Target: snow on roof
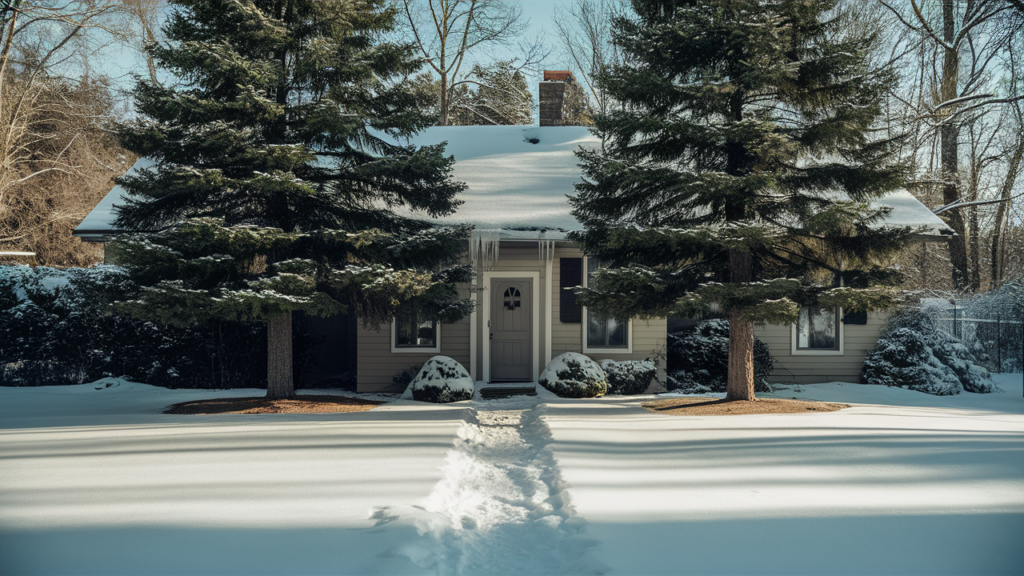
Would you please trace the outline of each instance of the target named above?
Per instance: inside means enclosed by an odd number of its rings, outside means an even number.
[[[115,185],[112,189],[97,205],[76,228],[73,233],[77,236],[97,236],[114,231],[113,223],[116,217],[113,211],[114,205],[123,203],[122,199],[126,192],[120,185]],[[153,166],[157,163],[148,158],[139,158],[127,173],[131,173]]]
[[[909,191],[901,189],[892,192],[872,203],[872,207],[886,206],[891,208],[891,212],[886,217],[885,224],[889,226],[923,226],[927,229],[922,235],[927,236],[951,236],[954,232],[950,227],[928,208],[913,196]]]
[[[505,239],[564,239],[566,232],[582,228],[570,212],[567,196],[574,193],[573,184],[580,180],[581,172],[575,152],[579,147],[596,148],[600,142],[586,127],[564,126],[537,127],[531,126],[437,126],[421,131],[409,141],[414,145],[423,145],[447,142],[446,153],[455,156],[454,179],[467,183],[467,188],[459,197],[464,201],[455,214],[435,221],[445,224],[469,223],[478,230]],[[926,235],[937,236],[953,233],[942,221],[908,192],[899,190],[874,203],[893,207],[886,223],[929,227]],[[75,235],[97,239],[115,230],[112,208],[120,203],[124,190],[116,185],[75,230]],[[153,160],[141,159],[132,167],[132,171],[152,166]],[[404,215],[416,215],[406,210]]]
[[[501,231],[503,237],[538,237],[538,231],[566,231],[582,228],[570,213],[567,195],[574,193],[573,184],[579,181],[581,172],[575,153],[579,146],[596,147],[600,141],[585,127],[560,126],[540,127],[516,126],[464,126],[460,127],[433,127],[425,130],[412,139],[412,143],[420,145],[447,141],[446,153],[455,156],[454,179],[467,183],[467,188],[460,196],[464,203],[454,215],[439,219],[442,223],[471,223],[479,230]]]

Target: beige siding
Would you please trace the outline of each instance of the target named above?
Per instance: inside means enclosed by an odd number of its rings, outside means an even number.
[[[771,353],[776,361],[775,369],[770,381],[775,382],[788,382],[806,384],[836,381],[856,383],[860,382],[860,374],[866,354],[873,349],[887,319],[887,315],[883,313],[869,313],[867,325],[843,325],[844,355],[838,356],[792,355],[792,325],[771,325],[755,328],[755,335],[769,346]]]
[[[537,243],[522,243],[502,242],[499,252],[499,261],[487,272],[539,272],[539,285],[535,287],[541,324],[539,328],[538,363],[541,371],[544,367],[546,349],[544,323],[546,318],[552,322],[552,357],[567,351],[582,353],[582,324],[562,324],[559,318],[559,259],[563,257],[582,257],[582,253],[572,243],[558,243],[552,267],[551,311],[545,310],[546,264],[538,259]],[[360,325],[358,333],[358,358],[357,379],[359,391],[381,391],[393,388],[392,378],[400,371],[428,359],[433,354],[391,353],[390,326],[382,326],[378,329]],[[633,353],[609,353],[589,354],[594,360],[610,359],[619,360],[653,358],[658,362],[660,382],[664,382],[665,350],[667,322],[665,318],[648,321],[634,321],[632,331]],[[441,354],[453,357],[470,370],[470,317],[452,325],[443,325],[441,331]],[[489,296],[481,273],[475,297],[478,343],[476,352],[477,378],[483,378],[483,348],[489,341],[487,319],[483,318],[483,299]]]
[[[641,360],[649,358],[655,361],[658,367],[658,380],[665,383],[667,324],[667,318],[649,320],[637,320],[632,322],[632,353],[611,352],[592,352],[586,355],[597,361],[608,359],[620,361],[625,360]],[[584,255],[579,249],[571,246],[556,249],[553,270],[552,319],[552,357],[567,352],[583,353],[583,324],[563,324],[560,319],[560,258],[579,258]]]
[[[391,353],[391,325],[383,325],[378,328],[365,326],[360,321],[357,333],[357,388],[359,392],[396,391],[392,379],[396,374],[414,365],[421,364],[434,355],[433,353]],[[469,364],[469,317],[455,324],[442,324],[441,329],[441,354],[453,358],[468,368]],[[468,286],[463,293],[468,295]]]

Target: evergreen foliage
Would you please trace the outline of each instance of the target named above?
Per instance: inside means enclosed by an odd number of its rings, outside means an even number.
[[[516,67],[514,61],[500,61],[486,67],[475,65],[472,72],[477,89],[471,92],[464,101],[452,101],[452,108],[460,114],[465,125],[473,124],[486,125],[527,125],[532,123],[532,114],[534,107],[533,97],[527,84],[525,75]]]
[[[591,105],[589,97],[581,84],[570,76],[570,80],[566,82],[563,96],[562,115],[564,125],[571,126],[593,126],[594,122],[594,111]]]
[[[438,355],[428,359],[408,385],[413,400],[437,403],[447,403],[468,400],[473,396],[475,385],[467,370],[459,363],[450,357]]]
[[[862,380],[867,384],[905,388],[936,395],[954,395],[964,391],[979,393],[990,393],[998,390],[989,373],[962,342],[938,328],[929,315],[917,309],[907,309],[893,316],[872,351],[866,356],[862,371]]]
[[[123,377],[140,382],[174,388],[221,388],[252,387],[266,379],[265,327],[261,323],[211,321],[193,326],[181,327],[134,319],[123,315],[106,313],[105,304],[109,298],[129,295],[138,290],[124,270],[115,266],[99,266],[87,269],[73,268],[62,270],[42,267],[0,266],[0,386],[74,385],[92,382],[105,377]],[[296,367],[296,374],[301,371],[301,362]]]
[[[649,359],[643,360],[629,360],[623,361],[603,360],[600,365],[606,375],[610,394],[632,395],[645,393],[657,374],[657,367],[653,361]]]
[[[589,398],[602,396],[608,392],[608,386],[607,377],[599,365],[588,357],[579,353],[566,352],[554,358],[539,377],[538,383],[546,389],[560,397],[573,398]]]
[[[622,108],[596,117],[596,132],[605,143],[601,150],[579,152],[585,176],[571,202],[584,231],[572,234],[588,253],[608,264],[581,293],[581,301],[592,309],[618,317],[697,316],[719,309],[754,323],[795,322],[801,304],[839,305],[851,311],[888,307],[899,300],[892,288],[899,276],[886,264],[915,230],[881,225],[887,209],[872,209],[869,202],[902,185],[906,169],[893,159],[898,140],[880,131],[882,95],[894,80],[888,71],[871,69],[869,57],[878,37],[847,34],[833,2],[822,0],[784,0],[772,2],[658,1],[634,0],[635,17],[614,19],[614,39],[630,64],[614,66],[599,78],[603,86]],[[745,329],[748,355],[753,326]]]
[[[728,320],[712,319],[702,321],[690,328],[668,334],[668,390],[686,393],[716,393],[725,392],[727,388],[729,324]],[[767,381],[773,371],[775,362],[766,343],[755,337],[753,351],[755,391],[768,393],[771,389]]]
[[[463,80],[448,88],[448,126],[489,125],[526,125],[532,123],[532,114],[535,107],[534,99],[522,70],[516,67],[513,60],[496,61],[488,66],[475,65],[468,79]],[[430,102],[430,115],[434,123],[440,122],[440,80],[428,73],[423,73],[413,79],[414,89]]]
[[[179,81],[162,87],[140,78],[132,92],[139,117],[118,127],[119,140],[132,152],[158,161],[156,167],[118,181],[131,195],[118,212],[117,226],[137,232],[118,243],[123,262],[143,289],[119,307],[139,316],[184,326],[212,319],[267,321],[298,311],[315,314],[355,313],[371,324],[387,323],[402,303],[416,297],[422,310],[441,321],[452,322],[467,313],[471,304],[458,298],[454,283],[468,280],[469,269],[452,265],[465,246],[466,228],[437,227],[408,215],[416,212],[435,217],[454,213],[463,185],[450,180],[453,159],[443,155],[443,144],[416,148],[399,142],[430,124],[423,99],[405,80],[419,65],[410,47],[380,40],[394,25],[395,8],[380,0],[274,0],[215,2],[185,0],[175,3],[164,32],[169,42],[149,47],[157,63]]]

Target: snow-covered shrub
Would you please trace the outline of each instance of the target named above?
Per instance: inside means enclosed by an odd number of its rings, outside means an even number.
[[[953,395],[965,390],[969,392],[986,393],[998,390],[988,371],[980,365],[967,347],[954,337],[937,328],[931,316],[917,309],[908,309],[894,315],[871,352],[866,356],[862,371],[862,379],[865,384],[882,385],[905,388],[936,395]]]
[[[470,375],[460,363],[447,356],[438,355],[427,360],[410,383],[402,397],[427,402],[446,403],[472,399],[474,390],[474,383]]]
[[[726,391],[728,380],[728,354],[729,322],[725,319],[707,319],[686,330],[668,334],[668,390],[694,394]],[[767,379],[773,372],[775,361],[771,355],[768,346],[755,336],[753,350],[755,392],[771,392]]]
[[[266,379],[266,333],[262,324],[225,322],[187,328],[179,328],[136,320],[113,312],[106,306],[109,301],[130,298],[136,289],[124,270],[116,266],[101,266],[58,270],[44,267],[0,266],[0,385],[14,386],[65,385],[94,381],[107,376],[125,376],[132,380],[176,388],[260,386]]]
[[[942,297],[922,298],[921,311],[931,316],[936,325],[959,340],[971,352],[977,363],[992,372],[1020,372],[1022,357],[1020,344],[1021,332],[1020,322],[1024,319],[1024,285],[1016,282],[1009,282],[992,291],[972,294],[961,294],[947,293]]]
[[[578,353],[566,352],[554,358],[542,373],[538,381],[546,389],[561,397],[576,398],[589,398],[603,396],[608,390],[607,377],[599,365],[588,357]]]
[[[625,395],[640,394],[644,393],[656,376],[657,368],[654,362],[649,359],[638,361],[615,361],[608,359],[602,361],[600,365],[606,375],[610,393],[616,393]]]

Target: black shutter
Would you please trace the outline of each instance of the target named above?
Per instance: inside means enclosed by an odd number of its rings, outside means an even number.
[[[843,318],[843,323],[846,325],[867,325],[867,314],[866,310],[861,312],[854,312],[846,313]]]
[[[582,258],[560,258],[560,322],[570,324],[582,322],[582,306],[576,302],[576,294],[570,288],[582,285]]]

